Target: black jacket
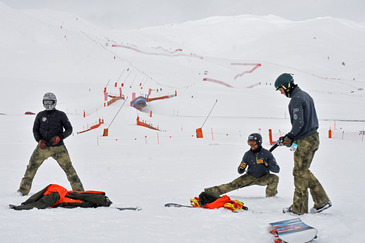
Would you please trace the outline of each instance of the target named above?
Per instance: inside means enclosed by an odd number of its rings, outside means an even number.
[[[245,153],[239,167],[238,166],[238,171],[241,175],[245,170],[248,165],[247,175],[248,174],[256,178],[259,178],[265,175],[270,173],[270,171],[277,173],[281,170],[271,152],[261,147],[254,151],[250,150]]]
[[[297,86],[292,93],[290,102],[288,107],[289,109],[290,118],[292,126],[291,130],[288,134],[290,138],[294,140],[298,140],[309,136],[317,132],[319,124],[313,99],[310,95],[303,91]]]
[[[63,140],[67,137],[72,134],[72,126],[65,113],[58,110],[54,109],[49,111],[47,110],[38,113],[35,119],[33,127],[33,131],[34,137],[37,142],[42,139],[46,142],[47,146],[51,147],[54,146],[50,141],[54,136],[59,136],[61,140],[56,146],[63,145]]]

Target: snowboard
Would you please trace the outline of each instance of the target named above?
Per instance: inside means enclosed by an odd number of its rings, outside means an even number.
[[[189,205],[184,205],[176,203],[168,203],[163,206],[168,207],[180,207],[193,208],[193,206]]]
[[[163,206],[168,207],[177,207],[182,208],[180,207],[189,208],[196,208],[190,205],[186,205],[175,203],[168,203]],[[247,211],[248,209],[245,205],[244,207],[243,205],[242,210],[231,211],[234,213],[238,213],[240,211]]]
[[[119,210],[122,211],[126,210],[139,211],[143,209],[140,207],[111,207],[109,208],[114,208]],[[11,209],[15,209],[16,207],[16,205],[10,204],[9,203],[9,208]]]
[[[274,235],[275,239],[275,243],[280,243],[284,242],[291,243],[293,242],[298,243],[303,243],[311,241],[317,237],[317,229],[304,223],[300,218],[291,219],[275,222],[270,223],[270,233]]]
[[[142,210],[142,208],[140,207],[114,207],[117,209],[121,211],[127,210],[138,211]]]

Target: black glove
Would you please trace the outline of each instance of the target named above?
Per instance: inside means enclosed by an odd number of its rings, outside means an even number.
[[[41,149],[43,149],[47,148],[47,146],[44,140],[40,139],[42,140],[39,140],[38,144]]]
[[[293,140],[287,133],[286,135],[279,138],[279,142],[281,146],[284,145],[288,147],[292,147],[291,146],[293,142]]]

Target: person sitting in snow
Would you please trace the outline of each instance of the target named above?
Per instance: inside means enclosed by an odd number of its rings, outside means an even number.
[[[254,133],[248,136],[248,145],[251,147],[250,150],[245,153],[241,162],[238,168],[238,173],[241,174],[245,172],[247,167],[247,172],[241,176],[229,183],[204,189],[203,194],[213,195],[218,196],[234,190],[248,186],[255,185],[266,186],[266,197],[274,197],[277,193],[277,188],[279,180],[278,176],[270,173],[270,171],[276,173],[280,172],[280,168],[271,152],[267,150],[262,147],[262,139],[261,135],[257,133]]]
[[[35,119],[33,127],[33,135],[38,144],[31,157],[25,173],[20,184],[18,191],[23,196],[28,195],[31,189],[33,179],[38,169],[47,158],[51,157],[55,159],[66,174],[73,190],[78,191],[84,191],[83,186],[73,166],[68,152],[64,144],[63,140],[72,134],[72,125],[64,112],[55,109],[57,102],[56,96],[52,93],[46,93],[43,97],[43,105],[45,110],[38,113]]]

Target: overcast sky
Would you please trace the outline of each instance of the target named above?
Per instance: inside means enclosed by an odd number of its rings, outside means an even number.
[[[294,20],[301,20],[327,16],[344,18],[360,22],[365,22],[365,0],[0,0],[2,2],[13,8],[20,9],[35,9],[46,8],[74,13],[87,20],[103,27],[110,28],[126,29],[144,27],[174,23],[179,23],[191,20],[195,20],[213,16],[226,16],[247,14],[264,15],[271,14]]]

